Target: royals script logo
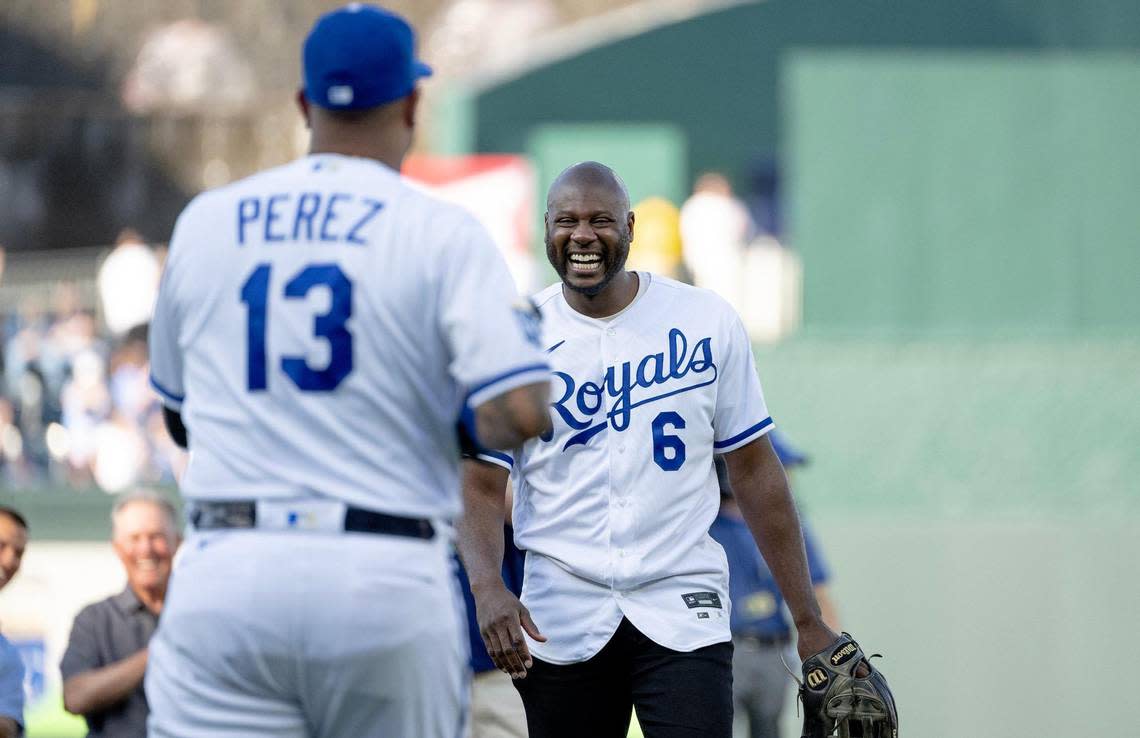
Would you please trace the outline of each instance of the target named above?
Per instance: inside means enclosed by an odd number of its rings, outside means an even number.
[[[575,432],[564,444],[563,451],[575,445],[584,444],[608,427],[620,433],[629,427],[633,411],[637,408],[710,385],[717,380],[718,371],[713,359],[710,337],[702,338],[692,345],[681,330],[674,328],[669,331],[666,351],[648,355],[636,362],[628,361],[616,366],[607,367],[601,382],[588,381],[580,382],[566,372],[554,371],[553,376],[563,384],[560,395],[556,383],[554,389],[559,398],[551,405],[559,418]],[[553,429],[542,436],[542,440],[549,442],[553,437]]]

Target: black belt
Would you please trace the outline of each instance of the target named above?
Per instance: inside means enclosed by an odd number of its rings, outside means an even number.
[[[760,635],[750,634],[734,634],[733,638],[749,644],[765,647],[781,646],[789,644],[791,640],[790,634],[764,634]]]
[[[435,536],[435,530],[430,520],[421,518],[401,517],[350,506],[346,510],[343,531],[398,536],[429,540]],[[246,529],[257,528],[256,502],[252,500],[227,500],[223,501],[196,501],[191,505],[190,521],[196,530]]]

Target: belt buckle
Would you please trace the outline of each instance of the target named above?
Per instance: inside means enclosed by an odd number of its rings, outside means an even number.
[[[189,518],[194,527],[201,530],[208,530],[234,528],[253,528],[256,524],[256,512],[254,504],[249,501],[207,501],[200,504],[193,504],[189,512]]]

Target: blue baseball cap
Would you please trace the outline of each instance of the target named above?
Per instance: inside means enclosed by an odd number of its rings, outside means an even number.
[[[406,96],[412,92],[418,79],[431,75],[431,68],[415,58],[415,34],[410,25],[400,16],[375,6],[361,3],[353,3],[320,17],[307,36],[303,48],[304,94],[310,102],[320,107],[335,110],[359,110],[379,106]]]
[[[788,442],[786,438],[773,429],[769,434],[769,438],[774,449],[782,465],[786,467],[804,465],[808,463],[808,457],[796,449]]]

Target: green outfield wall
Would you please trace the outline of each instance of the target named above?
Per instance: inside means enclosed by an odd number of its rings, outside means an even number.
[[[758,366],[773,418],[812,453],[815,462],[802,472],[808,508],[847,515],[957,519],[1051,517],[1140,518],[1140,341],[897,342],[798,340],[758,351]]]
[[[1132,718],[1127,684],[1102,673],[1140,658],[1140,644],[1130,635],[1140,614],[1140,590],[1135,583],[1140,539],[1140,342],[900,342],[800,340],[758,351],[758,366],[775,423],[812,458],[792,479],[803,513],[813,524],[834,572],[833,587],[844,624],[871,650],[888,656],[880,663],[900,700],[902,735],[929,738],[1036,738],[1040,736],[1130,735]],[[793,735],[795,709],[789,704],[786,734]]]
[[[785,82],[793,240],[804,259],[804,325],[810,334],[851,336],[984,336],[991,337],[1140,335],[1140,164],[1135,122],[1140,119],[1140,55],[866,53],[803,52],[789,60]]]
[[[708,168],[724,170],[743,184],[745,169],[755,159],[773,159],[781,154],[782,120],[781,81],[791,52],[847,49],[988,52],[1072,52],[1135,51],[1140,49],[1140,4],[1132,0],[957,0],[953,2],[920,2],[805,0],[769,0],[725,8],[640,32],[615,16],[611,23],[595,22],[578,30],[572,42],[595,44],[584,51],[549,63],[517,69],[459,93],[447,108],[455,129],[439,135],[448,151],[525,152],[532,129],[545,124],[606,123],[670,123],[683,131],[688,141],[690,176]]]

